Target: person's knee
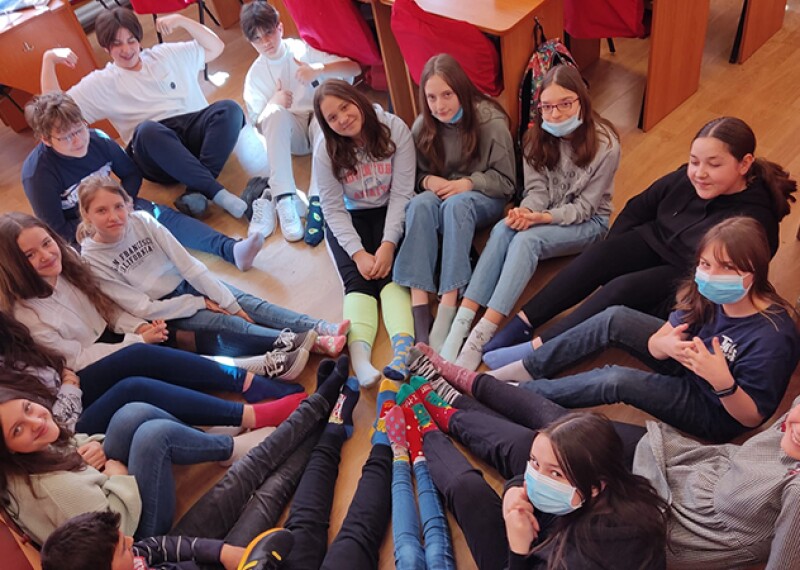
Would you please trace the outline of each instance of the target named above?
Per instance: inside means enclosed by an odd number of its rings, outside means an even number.
[[[467,193],[461,193],[450,197],[443,202],[441,208],[442,217],[444,221],[451,220],[458,222],[462,222],[468,220],[473,220],[475,216],[475,212],[472,201],[472,197]]]
[[[153,354],[155,347],[146,343],[135,343],[123,348],[120,352],[124,354],[126,360],[129,361],[140,362],[147,358],[151,358],[156,355]]]
[[[526,232],[514,232],[517,234],[512,237],[509,249],[509,255],[515,254],[529,257],[540,258],[542,251],[542,241],[537,237]]]
[[[422,216],[430,218],[434,218],[437,216],[441,201],[433,192],[424,192],[414,197],[408,204],[407,209],[407,218],[411,219]]]
[[[267,144],[269,144],[269,133],[275,133],[287,137],[281,142],[288,145],[288,139],[291,135],[293,120],[290,111],[279,105],[267,105],[265,112],[261,115],[261,120],[258,127],[259,131],[267,140]]]
[[[176,137],[174,131],[156,121],[144,121],[137,126],[135,131],[134,144],[137,149],[144,147],[150,147],[156,145],[166,137]]]
[[[168,446],[175,428],[180,424],[174,421],[159,418],[146,421],[138,428],[133,436],[131,446],[131,452],[141,452],[146,449],[149,452],[154,452],[160,447],[167,447]]]
[[[241,127],[244,117],[243,111],[239,104],[232,100],[225,99],[225,100],[216,101],[212,105],[214,111],[220,116]]]

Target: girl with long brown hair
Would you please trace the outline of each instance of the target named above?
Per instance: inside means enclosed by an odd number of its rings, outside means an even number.
[[[511,208],[505,218],[496,224],[478,262],[452,326],[441,350],[442,357],[474,370],[481,362],[483,346],[489,341],[504,318],[509,315],[537,267],[539,260],[575,254],[604,237],[608,229],[615,175],[620,160],[620,145],[614,126],[594,112],[588,90],[579,72],[573,66],[559,65],[548,71],[542,82],[537,122],[526,131],[524,145],[524,189],[519,207]],[[471,324],[481,307],[487,307],[486,312],[470,333]],[[458,353],[466,337],[464,348]]]
[[[351,322],[348,343],[352,365],[362,386],[371,386],[380,379],[380,372],[371,365],[371,354],[378,327],[378,304],[380,300],[383,319],[393,347],[394,359],[382,370],[385,375],[398,380],[405,378],[405,356],[413,341],[413,328],[408,291],[393,282],[394,253],[403,236],[406,205],[412,197],[415,163],[413,143],[408,127],[397,117],[371,104],[364,94],[344,81],[332,79],[322,84],[314,95],[314,112],[323,134],[316,144],[313,161],[313,169],[320,188],[320,198],[326,224],[325,236],[345,289],[344,318]]]
[[[420,80],[419,99],[420,114],[412,128],[417,151],[416,195],[408,207],[406,236],[397,258],[396,281],[411,289],[416,340],[430,343],[438,350],[443,344],[455,316],[459,290],[466,286],[471,276],[470,249],[475,231],[492,224],[502,217],[505,205],[513,195],[516,181],[514,145],[509,129],[507,116],[497,103],[478,91],[456,60],[448,54],[440,54],[431,58],[424,66]],[[441,300],[436,318],[431,329],[430,294],[438,293]],[[437,258],[442,263],[437,280]],[[438,250],[441,235],[441,256]]]

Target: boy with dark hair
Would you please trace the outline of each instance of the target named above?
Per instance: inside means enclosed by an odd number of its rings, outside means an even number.
[[[249,269],[263,242],[257,235],[238,242],[197,221],[165,206],[137,197],[142,181],[142,176],[128,155],[102,131],[88,128],[80,108],[70,96],[60,91],[34,97],[26,106],[25,117],[40,142],[27,157],[22,168],[23,188],[36,216],[51,227],[68,242],[76,246],[76,231],[81,218],[78,209],[77,188],[81,181],[94,174],[114,174],[134,201],[135,207],[148,212],[159,220],[184,246],[217,255],[234,264],[242,271]]]
[[[268,158],[271,192],[256,200],[253,206],[254,213],[250,231],[269,235],[274,228],[273,198],[284,237],[291,242],[303,238],[303,229],[293,204],[297,191],[290,156],[310,154],[318,127],[314,118],[312,105],[315,88],[323,80],[329,78],[352,79],[361,72],[359,64],[350,60],[316,50],[300,39],[283,38],[283,27],[276,9],[264,0],[254,0],[241,8],[240,23],[245,36],[259,54],[246,75],[243,95],[249,120],[263,136]],[[309,189],[310,201],[305,241],[311,245],[317,245],[322,239],[322,213],[319,203],[318,191],[313,173]]]
[[[179,14],[164,15],[158,18],[155,29],[165,35],[181,27],[192,37],[192,41],[160,44],[148,49],[141,50],[142,28],[135,14],[126,7],[101,11],[95,22],[98,42],[113,60],[105,68],[91,72],[68,91],[90,124],[102,119],[109,119],[126,143],[128,153],[148,180],[169,184],[179,182],[186,185],[188,192],[175,203],[178,208],[194,215],[203,214],[208,198],[235,217],[242,217],[246,208],[245,202],[222,186],[216,179],[236,144],[244,121],[242,110],[234,101],[222,100],[209,105],[199,85],[197,74],[207,62],[214,60],[223,52],[224,44],[210,29]],[[74,66],[77,56],[68,48],[56,48],[44,52],[41,76],[42,92],[61,91],[55,69],[58,64]]]
[[[221,565],[227,570],[235,570],[247,561],[247,570],[264,570],[276,568],[280,560],[286,557],[291,550],[293,543],[291,532],[284,530],[262,534],[255,538],[247,549],[226,544],[219,540],[170,536],[154,537],[135,542],[133,538],[125,535],[119,530],[120,513],[106,511],[85,513],[70,519],[51,533],[41,550],[42,570],[196,570],[202,565]]]

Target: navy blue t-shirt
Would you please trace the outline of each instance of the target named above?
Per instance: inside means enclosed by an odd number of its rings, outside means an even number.
[[[695,325],[687,331],[690,337],[695,336],[701,338],[709,351],[713,352],[712,339],[717,336],[732,375],[739,385],[754,401],[760,414],[766,419],[775,412],[785,392],[792,374],[800,358],[800,339],[794,322],[786,310],[774,304],[765,312],[739,318],[728,317],[724,312],[722,306],[718,305],[713,321],[699,327]],[[701,387],[710,404],[719,407],[723,406],[718,396],[713,393],[714,389],[706,381],[687,369],[686,374],[693,378]],[[673,327],[681,324],[684,311],[673,311],[668,320]]]
[[[25,194],[36,216],[47,224],[69,243],[76,244],[75,233],[80,221],[78,206],[77,187],[82,180],[93,174],[114,174],[128,194],[133,198],[137,196],[143,179],[134,163],[121,147],[102,131],[90,129],[90,140],[86,156],[80,158],[68,157],[60,154],[50,147],[40,142],[27,157],[22,168],[22,181]]]

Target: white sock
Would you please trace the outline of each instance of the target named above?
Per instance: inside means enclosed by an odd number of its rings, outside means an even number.
[[[360,385],[365,388],[371,387],[380,380],[380,372],[371,364],[371,357],[372,347],[364,341],[356,341],[348,344],[350,360],[352,366],[358,379]]]
[[[464,346],[455,363],[470,370],[476,370],[480,364],[482,358],[484,345],[490,340],[497,330],[498,326],[485,318],[482,318],[469,335]]]
[[[458,310],[453,321],[448,334],[441,348],[440,353],[442,357],[451,362],[455,360],[464,341],[470,331],[476,313],[472,310],[461,306]]]
[[[247,208],[247,204],[237,196],[222,188],[213,198],[213,202],[227,211],[235,218],[241,218],[244,214]]]
[[[429,344],[436,352],[440,351],[450,330],[451,326],[456,314],[456,307],[440,304],[429,337]]]
[[[493,376],[498,380],[507,382],[512,381],[529,381],[534,379],[532,377],[524,366],[522,360],[518,360],[492,371],[491,374]]]

